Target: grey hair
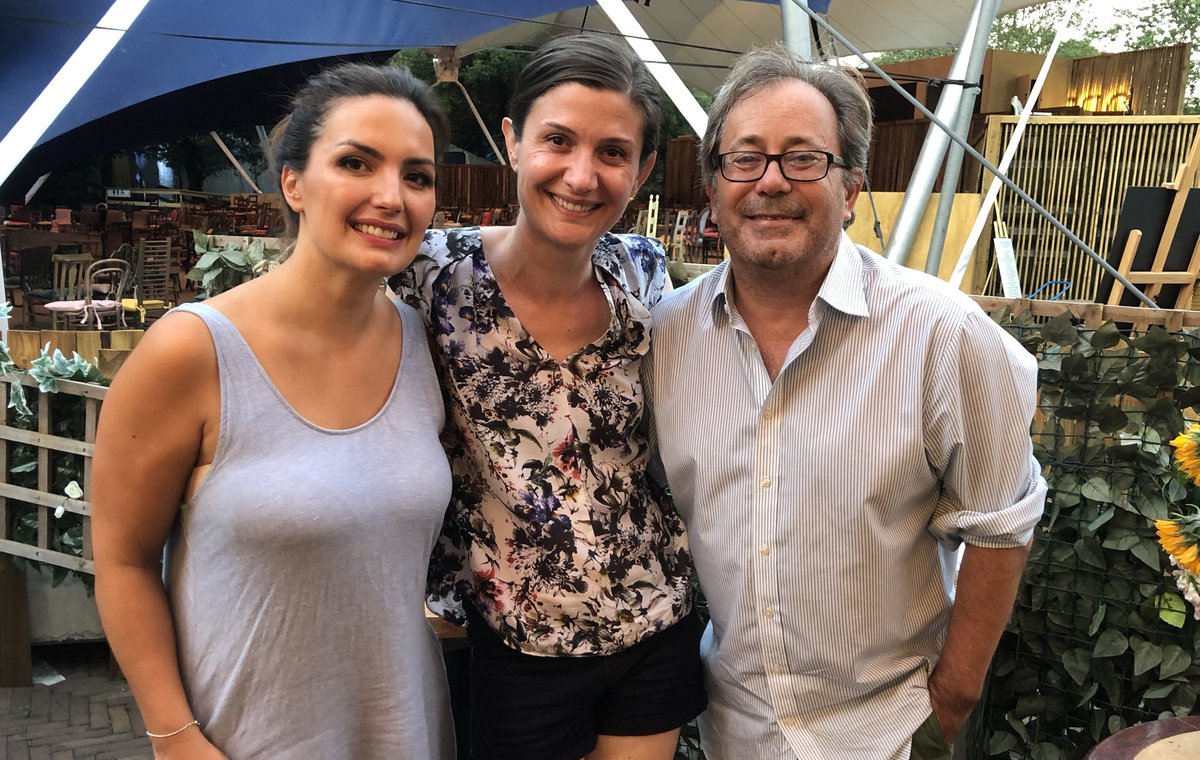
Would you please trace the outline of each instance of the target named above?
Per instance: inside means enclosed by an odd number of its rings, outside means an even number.
[[[708,114],[708,125],[702,141],[698,161],[703,183],[710,189],[715,186],[719,147],[729,113],[743,99],[752,96],[764,88],[786,80],[797,80],[812,86],[829,101],[836,115],[841,154],[848,168],[860,170],[865,177],[872,130],[872,108],[862,76],[856,69],[841,65],[814,64],[803,60],[781,42],[770,46],[752,49],[738,59],[714,100]],[[845,172],[846,184],[853,182],[859,172]]]

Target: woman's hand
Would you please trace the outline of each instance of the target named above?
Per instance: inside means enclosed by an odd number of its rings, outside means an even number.
[[[227,756],[213,745],[201,731],[198,726],[194,726],[179,734],[168,738],[152,739],[155,760],[230,760]]]

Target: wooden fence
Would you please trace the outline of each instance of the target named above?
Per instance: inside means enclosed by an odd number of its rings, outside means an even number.
[[[885,192],[905,192],[930,125],[926,118],[877,123],[873,131],[868,164],[868,179],[871,190]],[[957,187],[958,192],[977,192],[981,169],[977,161],[965,156]],[[968,142],[982,153],[987,125],[985,116],[974,115],[968,133]],[[935,185],[935,190],[940,190],[941,176],[940,172]]]
[[[1145,115],[1168,115],[1182,113],[1190,65],[1191,45],[1180,44],[1174,46],[1091,57],[1073,61],[1067,97],[1067,101],[1091,112],[1115,112]]]
[[[509,166],[485,164],[440,164],[438,168],[438,206],[444,208],[471,211],[492,208],[501,208],[517,204],[515,174]]]
[[[664,207],[699,209],[708,204],[697,163],[700,141],[697,137],[689,135],[668,139],[667,144],[667,156],[659,156],[658,161],[665,161],[665,170],[662,203]]]
[[[1137,117],[1081,116],[1059,117],[1032,117],[1007,175],[1103,257],[1108,257],[1126,190],[1132,186],[1162,186],[1174,177],[1200,125],[1200,116],[1153,116]],[[1027,204],[1005,188],[998,197],[994,217],[1006,222],[1013,240],[1023,293],[1031,293],[1049,280],[1069,280],[1068,299],[1093,301],[1103,270]],[[998,163],[1018,120],[1012,116],[989,116],[984,154],[990,162]],[[985,232],[974,254],[975,282],[983,283],[982,294],[999,295],[1001,290],[990,255],[991,235]],[[983,187],[990,183],[990,174],[983,175]]]

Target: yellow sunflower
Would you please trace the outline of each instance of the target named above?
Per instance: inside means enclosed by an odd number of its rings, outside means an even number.
[[[1200,575],[1200,513],[1177,517],[1169,520],[1156,520],[1155,525],[1159,543],[1167,553],[1176,559],[1181,567],[1196,575]]]
[[[1187,430],[1174,438],[1170,443],[1174,448],[1174,455],[1177,463],[1186,475],[1196,484],[1200,486],[1200,424],[1192,423]]]

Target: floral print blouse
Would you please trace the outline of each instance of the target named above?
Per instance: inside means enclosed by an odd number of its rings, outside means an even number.
[[[691,565],[684,527],[668,496],[647,473],[648,448],[639,368],[650,341],[650,308],[660,300],[666,280],[665,258],[659,243],[639,236],[605,234],[593,253],[593,269],[610,305],[612,319],[605,335],[560,363],[543,350],[519,323],[500,291],[485,256],[479,229],[429,230],[415,263],[398,278],[398,293],[426,317],[447,403],[446,444],[454,477],[453,499],[430,565],[430,608],[451,619],[462,621],[462,600],[468,598],[508,646],[536,656],[610,655],[670,626],[689,612]]]

